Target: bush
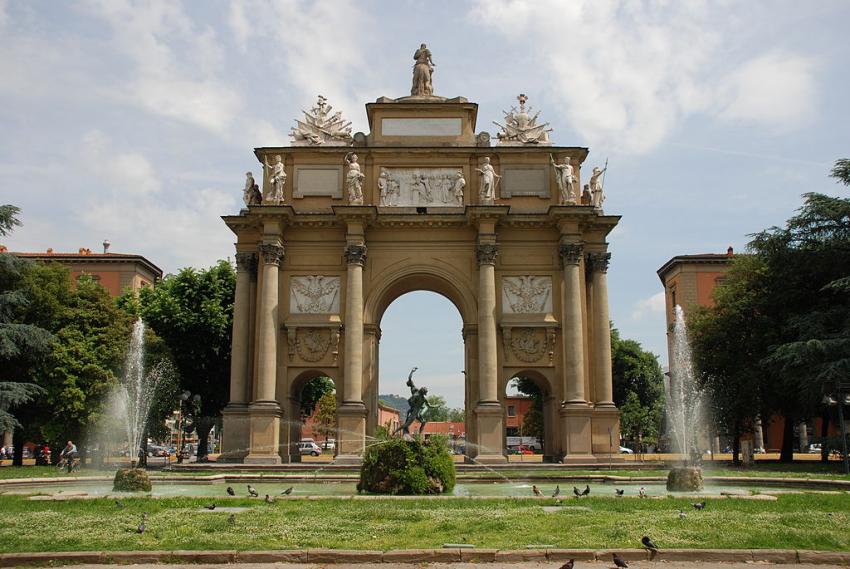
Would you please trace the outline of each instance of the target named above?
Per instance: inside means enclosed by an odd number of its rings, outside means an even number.
[[[137,492],[139,491],[150,492],[152,488],[151,483],[146,471],[142,469],[120,469],[116,472],[113,484],[113,491],[130,492]]]
[[[686,492],[701,491],[704,486],[702,473],[702,469],[698,467],[674,467],[669,472],[666,486],[668,491],[679,491]]]
[[[398,494],[413,495],[436,494],[451,492],[455,484],[455,468],[445,437],[431,437],[427,442],[418,437],[408,440],[397,438],[387,438],[369,446],[364,453],[360,479],[357,488],[359,492],[363,491],[381,494]]]

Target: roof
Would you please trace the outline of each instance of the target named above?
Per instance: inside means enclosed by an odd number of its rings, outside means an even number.
[[[20,258],[24,258],[41,261],[53,261],[63,263],[80,263],[89,262],[110,264],[125,263],[137,263],[142,265],[158,279],[162,278],[163,272],[160,268],[141,255],[116,253],[93,253],[89,252],[67,253],[57,253],[50,250],[47,252],[11,252],[9,253]]]
[[[682,255],[676,256],[667,261],[663,266],[656,271],[662,282],[664,282],[664,275],[678,265],[687,264],[706,264],[725,265],[729,264],[735,255],[729,252],[727,253],[710,253],[687,255]]]

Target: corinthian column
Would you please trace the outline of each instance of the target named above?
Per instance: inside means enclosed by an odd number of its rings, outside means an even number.
[[[582,245],[578,243],[561,244],[559,252],[563,263],[564,296],[563,317],[562,327],[563,331],[563,358],[564,372],[563,376],[565,399],[566,405],[586,405],[584,378],[582,306],[580,263],[582,256]]]
[[[284,254],[284,248],[278,243],[263,243],[258,247],[263,262],[262,293],[258,303],[257,384],[256,399],[250,404],[250,452],[245,458],[245,463],[276,464],[282,462],[279,455],[280,427],[280,407],[276,398],[278,315],[279,292],[278,283],[279,266]]]
[[[593,357],[594,379],[596,399],[595,403],[597,407],[614,407],[613,398],[611,349],[607,283],[607,271],[610,260],[611,254],[606,252],[597,252],[588,254],[588,260],[592,273],[591,281],[592,285],[592,301],[593,345]]]
[[[362,384],[363,368],[363,270],[366,260],[367,249],[364,244],[348,244],[344,253],[347,265],[344,334],[344,364],[343,401],[337,412],[338,416],[338,453],[335,463],[359,463],[365,443],[366,408],[363,402]]]

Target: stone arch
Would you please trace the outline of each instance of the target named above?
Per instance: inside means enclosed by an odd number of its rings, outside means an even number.
[[[544,462],[553,462],[561,458],[562,453],[559,432],[559,414],[560,402],[558,398],[559,391],[556,380],[553,376],[555,372],[554,368],[538,369],[527,368],[512,371],[500,378],[499,392],[507,420],[507,406],[505,402],[507,388],[511,380],[517,377],[525,377],[531,380],[543,393],[543,420],[544,424],[543,457]]]
[[[290,381],[286,401],[279,402],[285,407],[284,416],[287,420],[281,424],[281,430],[288,433],[282,433],[281,441],[288,441],[288,450],[283,448],[281,454],[285,456],[288,452],[290,462],[300,462],[302,458],[296,444],[301,440],[302,427],[300,413],[300,406],[303,389],[309,381],[318,377],[329,377],[334,383],[336,391],[338,408],[341,401],[341,392],[338,379],[334,377],[333,369],[312,368],[299,371],[297,375]]]

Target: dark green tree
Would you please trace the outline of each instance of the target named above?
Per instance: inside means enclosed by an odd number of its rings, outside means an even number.
[[[429,408],[427,414],[427,420],[430,422],[443,422],[448,420],[449,410],[445,398],[438,395],[429,395],[427,397]]]
[[[0,236],[6,236],[17,226],[21,226],[21,223],[18,216],[21,209],[13,205],[7,205],[0,205]]]
[[[155,286],[142,289],[139,294],[139,313],[168,347],[179,375],[181,388],[201,397],[199,415],[194,422],[199,437],[198,460],[206,459],[209,434],[227,400],[229,379],[233,305],[235,290],[235,272],[229,263],[221,260],[216,266],[201,270],[186,268],[175,275],[169,275]]]
[[[305,418],[310,416],[314,411],[318,403],[326,393],[333,393],[335,390],[334,382],[331,378],[323,376],[319,376],[308,381],[301,390],[300,409],[301,415]]]
[[[525,414],[523,418],[522,431],[523,436],[536,437],[543,444],[545,432],[544,429],[544,422],[543,405],[545,396],[543,391],[540,387],[533,379],[523,376],[517,376],[511,380],[519,393],[527,396],[532,399],[532,404],[529,410]]]
[[[617,328],[611,328],[613,396],[614,401],[621,411],[621,433],[624,438],[640,444],[656,444],[660,434],[664,403],[663,375],[656,356],[650,352],[645,351],[639,343],[633,340],[621,338]]]

